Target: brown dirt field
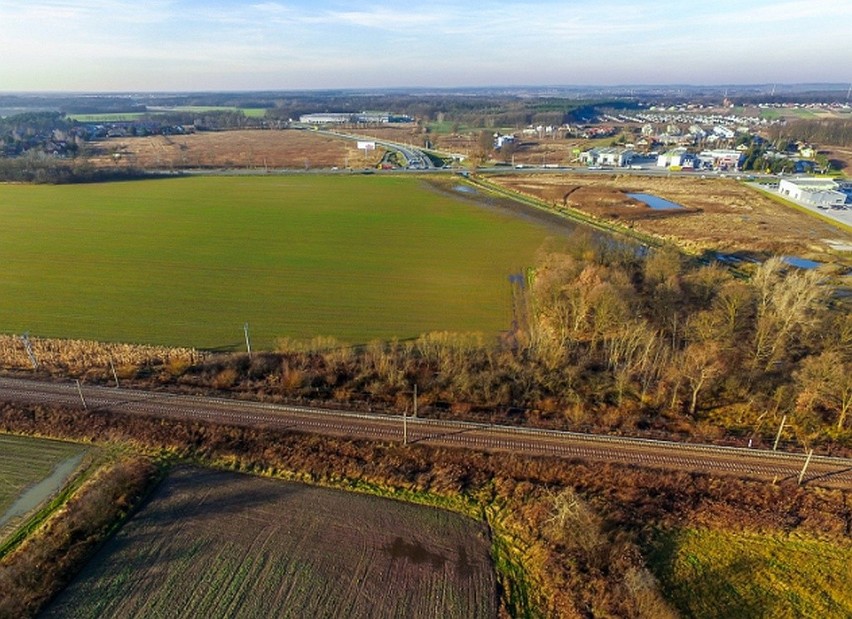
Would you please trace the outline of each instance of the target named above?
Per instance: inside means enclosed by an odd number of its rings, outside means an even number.
[[[323,136],[311,131],[293,130],[236,130],[238,131],[204,132],[180,136],[160,136],[116,138],[94,143],[96,151],[90,161],[99,166],[133,166],[150,169],[193,168],[311,168],[350,167],[355,168],[372,167],[378,164],[383,154],[380,148],[365,157],[363,151],[357,150],[356,143]]]
[[[852,148],[836,146],[825,146],[820,149],[820,152],[825,154],[829,160],[839,161],[842,166],[841,170],[845,177],[849,178],[852,177]]]
[[[841,240],[852,243],[852,234],[790,207],[786,207],[752,189],[733,180],[724,179],[660,178],[627,175],[593,176],[548,174],[531,176],[499,176],[491,179],[503,186],[544,200],[552,204],[572,206],[596,217],[624,223],[642,232],[673,240],[693,251],[713,250],[761,255],[776,254],[797,256],[821,261],[849,263],[852,258],[834,255],[825,240]],[[684,211],[655,211],[626,196],[629,191],[653,194],[684,206]]]
[[[348,134],[373,138],[396,142],[404,144],[407,143],[417,145],[422,145],[425,135],[420,127],[415,123],[388,126],[377,126],[373,127],[369,126],[347,127],[341,128],[340,131]]]
[[[149,502],[108,542],[64,592],[46,610],[43,616],[147,617],[152,616],[189,617],[217,616],[240,617],[427,617],[492,618],[497,615],[496,581],[489,554],[490,544],[485,527],[455,513],[347,492],[217,471],[185,468],[174,471],[158,488]]]

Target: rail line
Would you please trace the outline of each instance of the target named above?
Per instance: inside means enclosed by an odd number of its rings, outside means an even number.
[[[582,460],[613,462],[662,469],[730,475],[764,480],[797,482],[806,460],[806,455],[745,448],[682,443],[652,439],[619,437],[468,422],[438,420],[396,415],[341,411],[321,408],[272,404],[260,402],[86,385],[79,392],[76,383],[40,381],[0,377],[0,401],[24,404],[51,404],[82,407],[84,399],[87,409],[252,427],[299,431],[333,436],[402,442],[405,436],[408,443],[507,452],[523,455],[543,455]],[[823,456],[812,456],[802,483],[852,490],[852,459]]]

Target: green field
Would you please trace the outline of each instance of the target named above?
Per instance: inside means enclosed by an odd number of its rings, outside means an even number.
[[[45,610],[42,617],[122,617],[424,617],[490,619],[497,616],[495,577],[489,554],[489,538],[484,525],[451,512],[348,492],[209,470],[179,469],[168,476],[141,510],[110,539],[66,589]]]
[[[3,333],[29,332],[37,336],[193,346],[203,348],[237,348],[243,345],[243,325],[248,321],[254,347],[271,348],[278,337],[307,338],[325,334],[353,344],[394,337],[407,338],[435,330],[497,332],[511,324],[509,275],[533,264],[535,253],[551,233],[545,226],[443,194],[414,177],[351,176],[203,177],[67,186],[0,185],[0,328]]]
[[[147,114],[139,111],[132,113],[105,113],[83,114],[67,114],[68,118],[80,122],[94,123],[125,122],[136,121]]]
[[[722,619],[777,618],[811,617],[823,619],[851,617],[852,613],[852,545],[827,542],[807,537],[723,532],[700,529],[683,531],[663,537],[651,555],[651,566],[660,579],[667,597],[685,617]]]
[[[46,478],[61,463],[84,451],[83,447],[74,444],[33,438],[12,436],[0,434],[0,534],[7,528],[4,523],[7,512],[20,496],[25,489],[34,485]]]
[[[138,120],[143,117],[174,112],[189,112],[198,113],[222,111],[242,111],[246,117],[263,118],[266,114],[267,108],[246,108],[211,106],[177,106],[165,108],[151,108],[147,112],[121,113],[70,114],[66,115],[71,119],[79,122],[100,123],[131,121]]]

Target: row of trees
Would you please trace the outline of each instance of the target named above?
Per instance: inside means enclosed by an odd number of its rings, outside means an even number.
[[[775,125],[768,130],[771,138],[776,140],[801,141],[845,147],[852,147],[852,120],[844,119],[830,119],[808,120],[791,121],[781,125]]]
[[[72,160],[60,159],[38,152],[29,152],[23,156],[15,158],[0,158],[0,181],[47,184],[82,183],[139,178],[149,176],[144,171],[131,168],[119,168],[115,169],[97,168],[83,160],[76,159]]]

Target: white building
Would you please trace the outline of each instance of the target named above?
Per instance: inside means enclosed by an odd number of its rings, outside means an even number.
[[[716,149],[712,150],[705,150],[699,153],[698,158],[700,167],[718,170],[738,170],[744,157],[743,151],[730,149]]]
[[[657,167],[671,167],[694,168],[696,163],[696,156],[683,147],[679,147],[668,151],[659,155],[657,159]]]
[[[839,190],[840,186],[834,180],[826,178],[808,178],[806,179],[782,179],[779,184],[779,193],[796,201],[806,204],[821,207],[834,207],[844,205],[847,199],[847,194]]]
[[[587,165],[603,165],[617,167],[623,167],[629,165],[636,154],[633,150],[615,147],[603,147],[599,148],[593,148],[580,154],[580,162]]]
[[[734,130],[724,126],[718,125],[713,127],[713,133],[724,139],[733,139],[737,133]]]
[[[505,144],[509,143],[513,143],[516,141],[516,137],[511,134],[506,134],[494,133],[494,140],[493,144],[494,148],[498,150],[502,148]]]
[[[311,114],[305,114],[300,116],[299,120],[301,123],[312,124],[342,124],[352,122],[352,114],[346,113],[313,113]]]

